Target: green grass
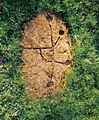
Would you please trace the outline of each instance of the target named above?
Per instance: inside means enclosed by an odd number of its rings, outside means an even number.
[[[0,8],[2,12],[0,20],[0,54],[2,54],[4,61],[4,67],[0,69],[0,120],[98,120],[99,118],[99,44],[98,33],[99,35],[98,24],[98,14],[99,4],[98,0],[0,0],[1,6]],[[40,11],[48,11],[53,13],[60,17],[68,26],[72,38],[73,50],[73,58],[74,56],[73,65],[73,70],[68,78],[68,82],[66,86],[66,89],[63,94],[55,98],[51,98],[32,101],[28,99],[24,92],[24,82],[23,78],[21,74],[21,54],[22,50],[20,47],[21,34],[23,29],[23,24],[27,21],[33,19]]]

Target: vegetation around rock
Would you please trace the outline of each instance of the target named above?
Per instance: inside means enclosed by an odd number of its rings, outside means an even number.
[[[98,120],[99,118],[99,41],[98,36],[99,32],[98,27],[98,19],[99,21],[98,14],[99,4],[98,0],[57,0],[0,0],[0,56],[2,56],[2,63],[0,57],[0,61],[3,67],[0,67],[0,120]],[[24,82],[23,77],[21,74],[21,67],[22,61],[21,56],[22,50],[20,46],[21,35],[23,30],[23,24],[28,21],[32,20],[38,14],[43,11],[45,11],[56,14],[59,17],[68,25],[69,31],[72,39],[73,47],[73,69],[70,74],[68,78],[68,82],[66,85],[64,93],[57,97],[52,97],[45,99],[41,99],[34,101],[28,99],[24,91]]]

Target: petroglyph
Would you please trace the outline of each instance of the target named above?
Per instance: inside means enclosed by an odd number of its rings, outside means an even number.
[[[71,48],[71,40],[68,31],[68,29],[61,20],[59,20],[56,16],[49,13],[41,13],[33,20],[25,25],[24,31],[21,43],[22,49],[23,47],[22,58],[23,62],[22,71],[23,74],[26,82],[25,83],[25,88],[26,92],[30,95],[31,98],[37,98],[55,95],[63,91],[64,86],[66,79],[65,81],[62,79],[64,75],[66,75],[69,73],[72,61]]]

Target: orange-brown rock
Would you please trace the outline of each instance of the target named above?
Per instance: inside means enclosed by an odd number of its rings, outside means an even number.
[[[49,13],[41,13],[33,20],[25,25],[24,31],[21,43],[22,49],[23,47],[22,57],[23,63],[22,68],[22,72],[24,76],[25,81],[25,89],[28,94],[32,98],[37,98],[55,95],[63,91],[64,85],[66,80],[63,80],[64,75],[67,75],[70,70],[72,58],[71,51],[71,41],[70,37],[68,33],[68,29],[61,20],[59,20],[56,16]]]

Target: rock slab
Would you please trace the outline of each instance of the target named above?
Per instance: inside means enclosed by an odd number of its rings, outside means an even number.
[[[67,80],[63,80],[64,75],[66,75],[69,73],[72,61],[71,48],[71,40],[70,36],[68,32],[68,29],[63,22],[56,17],[56,16],[49,13],[40,13],[35,19],[25,24],[24,31],[22,36],[21,47],[23,48],[22,55],[23,64],[22,67],[22,71],[25,81],[25,89],[28,94],[31,98],[38,98],[56,95],[62,92],[64,87],[65,81]]]

